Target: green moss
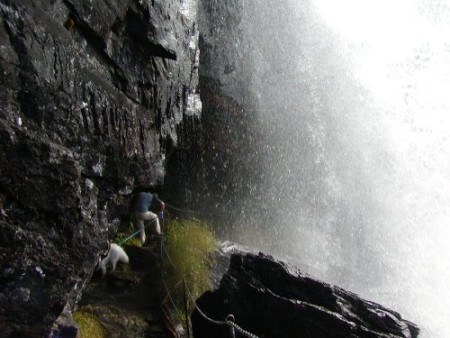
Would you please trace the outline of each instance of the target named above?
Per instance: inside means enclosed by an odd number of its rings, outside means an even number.
[[[173,220],[168,224],[166,232],[165,249],[168,255],[165,255],[164,266],[169,273],[168,283],[170,291],[180,305],[183,304],[184,297],[183,292],[183,279],[184,279],[190,294],[188,306],[190,311],[193,309],[192,298],[196,299],[209,288],[209,277],[212,264],[212,253],[217,247],[217,242],[211,228],[208,224],[195,220],[190,221],[182,220]]]
[[[137,231],[135,228],[131,218],[127,218],[122,220],[115,238],[113,240],[114,243],[119,243],[122,245],[136,246],[141,247],[142,245],[140,239],[141,238],[135,237],[129,238],[126,242],[122,243],[122,241],[129,237],[129,236]]]
[[[134,237],[129,239],[124,243],[123,244],[123,245],[134,246],[141,247],[142,245],[140,238]]]
[[[86,311],[81,310],[77,310],[72,315],[74,320],[78,326],[78,333],[77,338],[105,338],[106,336],[104,332],[98,319],[94,316]]]

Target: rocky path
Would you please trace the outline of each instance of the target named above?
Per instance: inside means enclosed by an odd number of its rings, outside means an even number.
[[[118,266],[115,272],[110,273],[103,277],[95,275],[83,293],[83,297],[78,305],[78,310],[89,313],[99,320],[106,337],[113,338],[132,337],[136,338],[143,337],[150,338],[173,337],[172,330],[167,328],[167,316],[163,314],[161,304],[164,293],[161,284],[161,277],[159,257],[156,253],[155,248],[149,247],[142,248],[131,246],[125,248],[130,260],[130,265]]]

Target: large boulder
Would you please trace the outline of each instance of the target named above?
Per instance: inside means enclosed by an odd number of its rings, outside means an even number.
[[[272,337],[283,338],[302,337],[327,338],[350,337],[357,338],[396,337],[409,338],[418,336],[419,330],[416,325],[402,318],[400,314],[373,302],[362,299],[355,294],[312,278],[293,267],[264,254],[236,253],[231,255],[230,266],[220,282],[220,287],[214,291],[208,291],[197,300],[199,311],[195,310],[192,315],[193,330],[195,338],[212,337],[229,337],[229,326],[223,323],[229,314],[233,314],[235,323],[240,327],[236,329],[236,337],[240,337],[239,328],[261,337],[268,338]],[[215,323],[204,317],[206,316],[222,323]]]
[[[182,138],[196,126],[200,112],[198,105],[191,104],[198,95],[198,36],[195,1],[163,0],[0,0],[0,182],[0,337],[47,337],[58,315],[68,316],[95,267],[99,253],[107,248],[107,239],[111,239],[128,211],[129,195],[137,185],[155,186],[163,183],[165,160],[183,142]],[[63,324],[65,335],[74,335],[77,331]],[[55,325],[71,322],[60,318]],[[58,327],[54,327],[51,334],[58,335]]]

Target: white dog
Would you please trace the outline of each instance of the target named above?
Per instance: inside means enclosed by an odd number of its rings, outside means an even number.
[[[106,257],[101,260],[99,264],[99,269],[101,269],[103,275],[107,274],[106,273],[107,268],[106,268],[108,264],[111,264],[112,268],[111,272],[116,270],[115,269],[117,262],[125,263],[129,263],[129,258],[123,248],[118,245],[114,243],[111,243],[109,251]]]

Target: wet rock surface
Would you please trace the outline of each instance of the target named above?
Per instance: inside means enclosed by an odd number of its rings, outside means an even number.
[[[356,337],[418,337],[419,329],[415,324],[402,318],[400,314],[375,303],[362,299],[355,294],[334,286],[321,282],[301,273],[295,268],[264,254],[241,253],[232,253],[229,268],[223,277],[217,290],[203,294],[197,303],[201,310],[211,318],[222,321],[230,314],[234,315],[236,324],[245,330],[264,338],[275,337]],[[193,330],[195,338],[210,337],[229,337],[228,327],[224,325],[216,325],[204,319],[197,310],[192,315]],[[236,337],[241,337],[240,333],[236,333]]]
[[[198,34],[195,9],[191,1],[169,0],[78,0],[39,0],[28,2],[17,0],[0,0],[0,7],[0,215],[0,337],[46,337],[57,317],[64,324],[64,313],[70,317],[70,311],[80,296],[96,265],[98,254],[107,249],[107,239],[111,239],[127,213],[130,194],[135,187],[141,185],[153,186],[163,184],[165,159],[180,145],[183,136],[196,126],[200,111],[189,103],[198,95]]]
[[[199,0],[199,45],[201,52],[199,56],[199,83],[202,108],[201,127],[195,133],[184,138],[185,146],[178,150],[171,159],[167,174],[168,189],[178,192],[171,194],[174,203],[187,209],[196,210],[203,219],[211,220],[217,227],[218,231],[240,221],[242,216],[261,213],[264,203],[260,205],[249,204],[253,195],[264,194],[264,187],[259,186],[261,175],[255,175],[254,169],[264,167],[265,155],[262,141],[268,132],[260,127],[258,112],[250,105],[258,94],[251,91],[252,78],[251,73],[254,66],[248,52],[252,47],[245,38],[243,16],[244,0]]]
[[[161,307],[164,293],[162,289],[159,257],[154,247],[141,247],[126,246],[125,249],[130,259],[130,265],[118,265],[117,270],[102,277],[96,274],[83,292],[83,296],[77,306],[77,310],[88,313],[98,320],[106,337],[114,338],[141,337],[156,338],[169,337],[166,330],[164,314]]]

